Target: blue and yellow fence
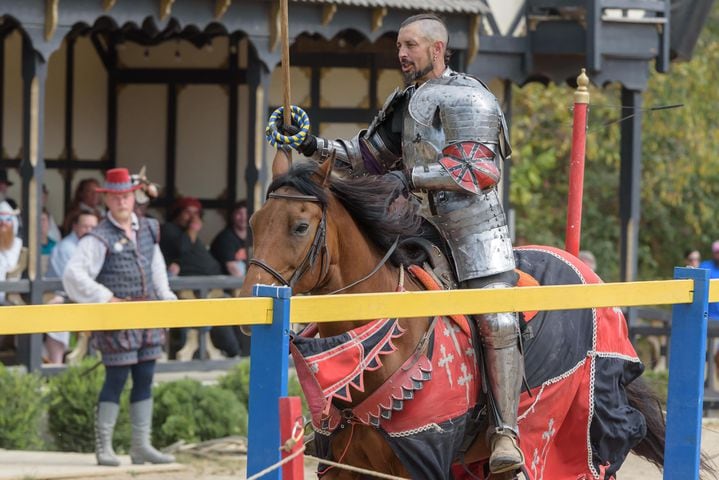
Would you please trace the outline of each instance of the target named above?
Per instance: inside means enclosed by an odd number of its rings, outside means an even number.
[[[254,286],[255,298],[100,304],[4,307],[0,311],[0,334],[22,334],[58,331],[82,331],[139,328],[192,327],[204,325],[254,325],[251,352],[248,476],[281,460],[279,399],[287,396],[287,380],[290,319],[294,323],[328,322],[382,318],[537,310],[563,310],[597,307],[624,307],[654,305],[673,305],[669,368],[669,384],[664,479],[698,479],[707,339],[707,310],[709,301],[719,301],[719,279],[710,291],[708,270],[677,267],[674,280],[583,285],[532,287],[508,289],[446,291],[291,297],[288,287]],[[267,479],[282,479],[282,468],[261,477]]]

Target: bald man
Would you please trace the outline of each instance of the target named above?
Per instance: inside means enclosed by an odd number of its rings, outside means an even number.
[[[393,174],[403,178],[408,188],[425,202],[426,217],[439,231],[450,247],[458,280],[463,288],[504,288],[516,285],[515,261],[505,217],[497,189],[501,163],[511,153],[503,114],[495,98],[483,83],[468,75],[455,72],[448,68],[448,32],[442,20],[430,13],[408,17],[401,25],[396,43],[399,62],[406,86],[393,92],[368,128],[349,140],[331,140],[310,135],[296,150],[323,163],[335,151],[337,166],[353,176]],[[520,329],[516,314],[512,313],[481,314],[474,318],[481,336],[486,375],[484,379],[489,395],[491,429],[487,433],[492,451],[489,466],[492,474],[519,470],[525,461],[517,442],[518,435],[517,412],[524,368],[520,347]],[[285,133],[296,133],[296,126],[284,127]]]

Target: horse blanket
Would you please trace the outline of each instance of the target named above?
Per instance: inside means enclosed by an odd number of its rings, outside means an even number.
[[[292,351],[299,378],[311,409],[318,456],[333,460],[329,446],[334,434],[354,422],[373,426],[382,434],[414,479],[486,478],[484,464],[462,465],[457,453],[466,435],[473,434],[480,386],[471,340],[457,322],[442,318],[433,322],[425,349],[416,351],[388,382],[353,409],[342,412],[336,405],[336,398],[346,400],[350,394],[344,387],[361,389],[362,384],[356,370],[362,365],[368,366],[383,354],[390,354],[392,339],[403,333],[395,319],[383,319],[330,339],[293,339]],[[521,393],[519,413],[520,445],[526,457],[525,466],[531,480],[607,480],[612,479],[630,451],[647,434],[643,415],[628,403],[624,387],[641,374],[643,367],[629,341],[627,328],[622,312],[614,307],[532,313],[529,325],[534,336],[525,343],[525,368],[529,390]],[[561,250],[542,246],[515,248],[518,269],[532,277],[541,285],[600,283],[600,278],[578,259]],[[353,352],[351,361],[328,375],[327,358],[340,357],[340,350]]]

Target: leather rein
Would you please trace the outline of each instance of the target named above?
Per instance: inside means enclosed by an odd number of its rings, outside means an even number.
[[[328,252],[326,240],[327,224],[326,206],[316,195],[291,194],[272,192],[268,194],[268,198],[275,198],[296,201],[319,203],[322,207],[322,216],[311,245],[303,260],[288,281],[283,275],[264,260],[256,258],[249,259],[249,265],[256,265],[268,273],[284,285],[293,288],[299,279],[313,267],[319,258],[321,262],[321,273],[315,285],[311,290],[315,289],[323,278],[327,275],[329,268]],[[371,272],[358,280],[329,293],[329,295],[341,292],[359,284],[373,276],[387,261],[398,246],[399,237],[398,235],[393,244],[384,256]]]

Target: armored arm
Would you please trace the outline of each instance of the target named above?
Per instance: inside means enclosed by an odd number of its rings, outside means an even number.
[[[407,120],[416,132],[404,146],[405,156],[411,155],[415,157],[410,174],[415,189],[431,191],[438,190],[478,193],[494,187],[501,178],[499,162],[509,155],[509,146],[503,114],[494,96],[478,80],[462,75],[456,75],[436,82],[423,85],[412,98],[409,106]]]
[[[304,155],[314,159],[321,163],[328,159],[334,150],[336,167],[348,171],[351,176],[376,175],[383,174],[397,168],[401,161],[402,137],[402,116],[406,101],[407,91],[396,89],[388,98],[384,105],[367,129],[361,131],[351,139],[329,139],[310,135],[297,150]]]

